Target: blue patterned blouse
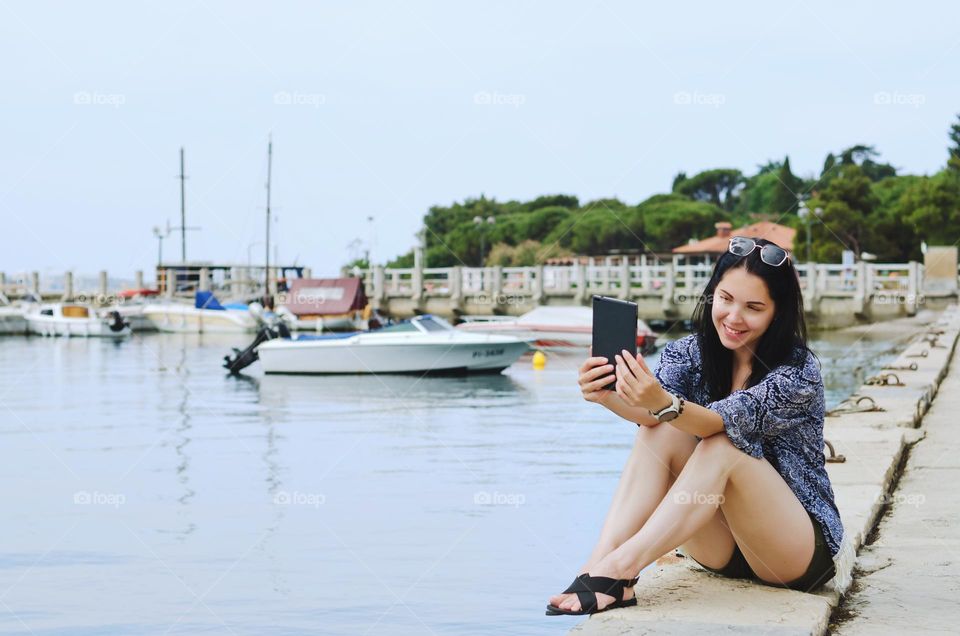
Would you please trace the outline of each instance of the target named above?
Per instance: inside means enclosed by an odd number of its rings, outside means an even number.
[[[661,354],[660,363],[655,375],[665,389],[716,412],[722,417],[726,435],[737,448],[756,458],[766,458],[784,479],[803,506],[820,524],[832,556],[838,553],[843,536],[843,528],[825,465],[823,430],[825,413],[824,388],[817,360],[813,355],[798,347],[791,361],[772,370],[756,386],[732,392],[727,398],[711,402],[701,374],[702,365],[697,335],[691,335],[666,344]]]

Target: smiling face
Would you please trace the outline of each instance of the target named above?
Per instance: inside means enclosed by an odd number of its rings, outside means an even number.
[[[775,308],[766,284],[759,276],[749,273],[744,267],[735,267],[725,273],[718,284],[714,293],[711,313],[714,326],[724,347],[733,351],[735,355],[751,355],[756,344],[774,319]]]

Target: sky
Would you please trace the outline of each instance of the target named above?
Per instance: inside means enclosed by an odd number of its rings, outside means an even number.
[[[667,3],[602,1],[374,2],[15,2],[0,0],[1,137],[0,156],[0,271],[91,274],[106,268],[112,276],[130,278],[137,269],[151,274],[159,253],[153,228],[180,225],[179,148],[186,149],[186,206],[189,260],[241,263],[263,261],[267,138],[274,140],[272,241],[281,261],[311,266],[315,275],[335,275],[357,239],[379,264],[411,249],[428,208],[479,196],[523,200],[549,193],[575,194],[583,201],[615,196],[631,204],[669,190],[675,174],[724,166],[753,172],[757,165],[788,154],[795,173],[818,174],[826,154],[859,143],[871,144],[904,173],[932,174],[945,164],[948,128],[960,111],[960,6],[953,2],[812,2]],[[180,260],[178,235],[164,241],[165,260]]]

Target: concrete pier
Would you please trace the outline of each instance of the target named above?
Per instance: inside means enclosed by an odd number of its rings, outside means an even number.
[[[837,576],[817,593],[809,594],[713,575],[677,551],[661,557],[636,586],[638,606],[601,613],[576,625],[571,634],[730,634],[825,634],[842,596],[851,589],[857,556],[889,501],[897,502],[896,493],[925,492],[929,498],[921,519],[904,504],[900,522],[880,527],[879,539],[865,551],[860,573],[865,578],[862,592],[853,596],[850,607],[860,615],[843,628],[848,633],[888,633],[923,628],[928,614],[919,610],[924,607],[948,612],[944,619],[934,618],[931,627],[956,624],[955,596],[959,559],[941,553],[944,545],[957,546],[956,537],[941,545],[928,529],[920,530],[923,519],[943,519],[955,513],[948,472],[958,467],[956,455],[932,443],[919,457],[916,475],[929,485],[917,490],[909,469],[900,491],[893,492],[901,462],[910,447],[935,426],[946,445],[960,443],[951,416],[960,405],[956,390],[943,391],[940,406],[934,400],[954,356],[960,325],[960,313],[954,305],[929,324],[922,316],[890,326],[899,330],[920,330],[903,353],[883,371],[897,374],[898,384],[865,384],[852,399],[832,411],[825,424],[825,436],[846,461],[826,464],[846,533],[837,561]],[[945,388],[960,388],[960,370],[954,368]],[[917,575],[928,594],[908,595]],[[917,604],[898,603],[881,611],[877,605],[912,597]],[[901,567],[877,578],[886,560]],[[897,527],[888,543],[883,530]],[[950,529],[944,522],[936,532],[947,533]],[[932,401],[937,409],[925,418]],[[946,472],[928,470],[935,466],[946,467]],[[949,577],[934,580],[934,573]],[[900,504],[895,503],[893,520]]]
[[[956,526],[960,506],[955,489],[960,480],[960,432],[956,415],[960,410],[960,370],[954,365],[942,384],[921,428],[923,438],[911,448],[895,491],[886,500],[886,513],[857,559],[852,589],[834,617],[838,624],[830,626],[832,633],[842,636],[923,631],[942,633],[957,633],[960,614],[957,598],[960,593],[960,533]]]
[[[613,264],[608,257],[588,264],[524,267],[481,267],[423,268],[418,258],[413,268],[356,270],[355,275],[363,277],[367,295],[376,309],[390,316],[406,317],[421,313],[433,313],[448,317],[467,315],[520,315],[540,305],[586,305],[595,294],[628,299],[638,303],[641,319],[681,320],[689,318],[714,267],[708,264],[693,265],[669,262],[633,264],[625,261]],[[921,306],[941,308],[956,300],[956,291],[924,292],[924,265],[917,262],[901,263],[860,263],[850,266],[827,264],[797,264],[806,311],[811,321],[818,326],[833,327],[914,315]]]

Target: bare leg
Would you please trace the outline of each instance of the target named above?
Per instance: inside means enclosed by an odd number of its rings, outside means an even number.
[[[764,459],[751,458],[734,447],[725,434],[719,433],[701,441],[666,495],[638,532],[590,569],[590,575],[617,578],[630,578],[667,551],[686,542],[717,519],[718,506],[722,506],[724,517],[742,549],[748,562],[760,578],[770,582],[783,582],[796,579],[803,574],[813,554],[813,529],[806,511],[772,465]],[[580,604],[575,595],[569,595],[561,604],[564,609],[579,610]],[[601,608],[613,601],[612,597],[600,594],[599,604]],[[633,589],[627,589],[625,598],[633,597]]]
[[[659,504],[697,446],[696,437],[667,424],[661,424],[653,427],[639,427],[632,450],[621,476],[597,543],[580,573],[585,572],[635,534],[644,524]],[[559,594],[551,597],[550,602],[556,606],[563,600],[574,595]]]

